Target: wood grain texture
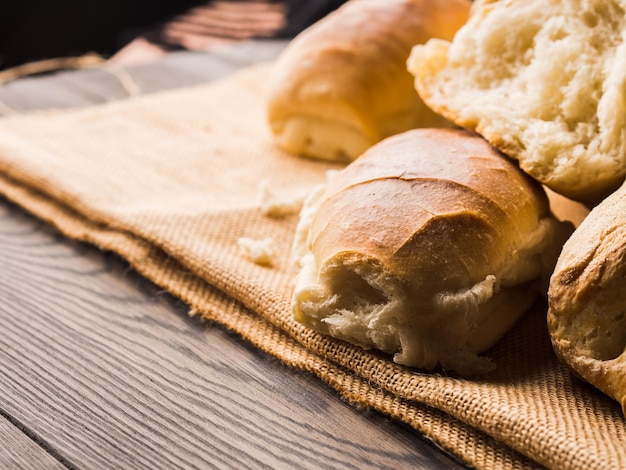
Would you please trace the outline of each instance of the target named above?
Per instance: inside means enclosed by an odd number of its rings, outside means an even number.
[[[0,451],[0,467],[19,468],[39,452],[45,467],[150,469],[159,468],[453,468],[461,466],[423,439],[418,433],[379,414],[353,408],[313,376],[291,370],[220,327],[205,324],[188,316],[186,306],[132,271],[124,261],[115,256],[65,238],[5,200],[0,200],[0,435],[10,448]],[[0,87],[0,98],[21,112],[50,107],[83,106],[121,97],[118,81],[108,81],[109,72],[88,70],[27,79]],[[223,56],[184,53],[171,55],[161,62],[127,69],[142,92],[204,82],[254,60],[265,60],[280,49],[245,45]],[[203,69],[211,61],[220,62],[222,67]]]
[[[33,435],[27,435],[28,431],[20,428],[18,423],[13,423],[0,414],[0,442],[3,444],[0,447],[0,468],[7,469],[16,469],[34,470],[43,469],[58,470],[66,468],[58,459],[58,458],[47,453],[42,444],[37,442],[37,436]]]
[[[398,468],[430,468],[450,465],[452,461],[437,453],[414,432],[375,413],[354,410],[310,375],[294,372],[220,328],[203,324],[187,315],[187,307],[131,271],[122,259],[67,240],[5,202],[0,207],[0,322],[4,328],[0,340],[0,410],[39,439],[52,454],[61,456],[68,467],[102,468],[113,465],[128,468]]]

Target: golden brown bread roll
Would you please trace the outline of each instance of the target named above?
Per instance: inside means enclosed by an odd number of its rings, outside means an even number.
[[[479,133],[506,154],[518,160],[522,169],[558,193],[581,202],[596,204],[617,188],[626,177],[626,11],[626,2],[622,0],[592,0],[583,2],[568,0],[528,0],[522,1],[476,0],[470,18],[450,42],[435,39],[414,48],[408,62],[420,95],[430,107],[455,123]]]
[[[546,196],[541,187],[481,138],[460,130],[446,129],[415,129],[386,139],[372,147],[309,197],[302,211],[292,254],[299,268],[293,298],[294,315],[297,320],[319,331],[364,347],[377,349],[393,355],[397,363],[429,369],[439,366],[466,375],[484,372],[493,368],[490,361],[477,355],[493,345],[533,303],[539,293],[546,293],[548,280],[562,244],[571,231],[571,224],[559,222],[551,216]]]
[[[416,127],[437,127],[451,124],[425,107],[414,90],[412,77],[406,69],[406,62],[412,46],[424,42],[431,37],[450,38],[466,20],[471,1],[465,0],[351,0],[335,11],[303,32],[293,40],[277,61],[272,79],[268,108],[268,122],[279,146],[295,153],[327,160],[348,161],[357,157],[367,148],[384,137]]]
[[[552,342],[557,355],[582,378],[618,401],[626,414],[626,184],[592,210],[564,246],[550,283],[548,322]]]

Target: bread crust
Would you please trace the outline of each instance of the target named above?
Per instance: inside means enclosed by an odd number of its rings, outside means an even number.
[[[277,61],[271,83],[267,111],[269,124],[278,144],[291,152],[322,159],[341,161],[352,161],[367,148],[383,138],[416,127],[450,126],[448,122],[425,106],[415,91],[412,78],[406,69],[406,61],[413,45],[422,43],[432,37],[450,38],[466,20],[471,3],[467,0],[352,0],[307,29],[294,39]]]
[[[582,378],[619,402],[626,415],[626,184],[590,212],[565,245],[550,281],[548,323],[553,346],[559,358]]]
[[[301,269],[296,282],[293,305],[296,319],[318,330],[360,345],[394,354],[395,362],[431,370],[439,366],[467,375],[488,371],[493,365],[477,355],[494,344],[547,288],[547,279],[571,225],[557,222],[550,213],[546,196],[541,187],[481,138],[460,130],[444,129],[416,129],[386,139],[373,147],[330,181],[324,192],[318,191],[314,201],[307,201],[293,254]]]

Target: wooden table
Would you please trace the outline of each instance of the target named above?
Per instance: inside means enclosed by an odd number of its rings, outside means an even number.
[[[342,401],[332,390],[310,375],[292,370],[218,326],[205,324],[188,316],[188,307],[134,272],[125,261],[116,256],[65,238],[5,199],[0,199],[0,435],[0,468],[252,468],[454,468],[462,466],[428,442],[416,432],[377,413],[356,409]],[[271,59],[283,48],[283,42],[248,42],[210,54],[183,52],[170,54],[156,62],[122,68],[97,68],[17,80],[0,86],[0,99],[4,113],[87,105],[124,98],[130,93],[143,93],[206,82],[252,62]]]

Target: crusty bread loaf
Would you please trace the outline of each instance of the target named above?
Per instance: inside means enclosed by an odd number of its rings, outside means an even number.
[[[414,49],[408,62],[409,69],[416,77],[416,87],[424,101],[433,109],[457,124],[480,133],[500,150],[519,161],[521,168],[556,192],[578,201],[595,205],[618,187],[626,176],[626,21],[626,0],[530,0],[518,1],[478,0],[473,7],[470,18],[451,42],[434,40]]]
[[[317,330],[362,346],[393,354],[395,362],[430,370],[438,366],[466,375],[484,372],[492,367],[490,360],[476,356],[495,343],[535,301],[538,293],[547,291],[547,282],[563,242],[572,230],[571,224],[558,222],[550,214],[546,196],[540,185],[519,170],[515,163],[497,152],[483,138],[455,129],[415,129],[386,139],[374,146],[330,180],[327,188],[319,188],[311,194],[302,211],[292,254],[299,268],[293,299],[294,316],[297,320]]]
[[[581,377],[618,401],[626,414],[626,184],[592,210],[564,246],[550,283],[548,322],[552,342],[557,355]]]
[[[406,69],[406,61],[413,45],[421,43],[432,37],[450,38],[466,20],[471,3],[467,0],[352,0],[310,27],[293,40],[277,61],[271,81],[268,109],[268,120],[278,145],[294,153],[322,159],[341,161],[353,160],[367,148],[384,137],[416,127],[447,126],[451,125],[423,104],[414,89],[412,77]]]

